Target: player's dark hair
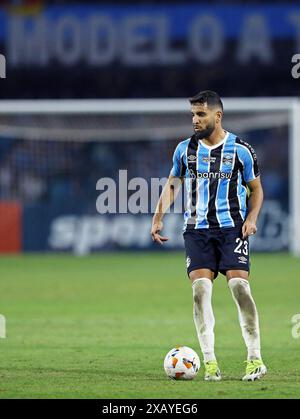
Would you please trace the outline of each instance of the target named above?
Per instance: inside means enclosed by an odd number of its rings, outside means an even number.
[[[223,104],[220,97],[216,92],[208,90],[204,91],[202,91],[197,94],[189,99],[189,101],[191,105],[196,104],[203,104],[207,103],[207,107],[213,108],[217,107],[221,109],[223,112]]]

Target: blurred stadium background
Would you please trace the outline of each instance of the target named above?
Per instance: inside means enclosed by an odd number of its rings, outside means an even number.
[[[97,180],[104,177],[118,178],[119,169],[128,169],[128,177],[161,178],[168,175],[173,151],[178,141],[191,135],[188,103],[183,100],[168,111],[159,101],[151,103],[143,114],[143,102],[133,101],[122,105],[120,99],[109,105],[87,99],[185,98],[204,88],[215,89],[223,97],[251,97],[253,102],[235,100],[225,113],[225,126],[250,142],[257,150],[262,170],[266,200],[260,231],[253,244],[253,249],[260,251],[289,250],[300,253],[300,228],[289,222],[293,212],[298,211],[295,178],[298,151],[297,133],[299,116],[290,99],[280,100],[281,96],[297,96],[299,82],[291,76],[291,58],[300,48],[300,9],[297,3],[270,2],[245,7],[237,2],[208,3],[167,1],[162,5],[155,2],[122,2],[95,2],[70,4],[60,1],[26,0],[5,2],[0,13],[0,48],[7,61],[7,78],[1,81],[0,97],[4,99],[59,100],[55,102],[2,103],[0,110],[0,194],[1,230],[0,248],[1,252],[66,251],[83,254],[106,249],[153,248],[148,232],[150,217],[120,215],[109,218],[96,216]],[[167,227],[174,238],[166,248],[178,248],[183,244],[174,228],[178,218]],[[254,102],[253,97],[277,97],[275,101]],[[134,232],[138,227],[142,237],[137,243]],[[61,99],[76,99],[61,103]]]
[[[101,250],[157,249],[149,234],[149,227],[151,223],[150,179],[167,177],[172,164],[172,155],[178,142],[192,135],[188,100],[120,100],[90,101],[86,100],[9,102],[2,101],[0,109],[0,152],[1,218],[2,240],[0,248],[3,252],[64,251],[82,255]],[[287,251],[300,252],[297,231],[298,212],[292,217],[293,204],[297,205],[298,183],[294,156],[298,156],[299,121],[300,117],[299,106],[295,99],[234,98],[225,100],[225,111],[224,126],[249,141],[256,149],[262,170],[265,202],[260,221],[259,233],[252,242],[252,249],[258,251]],[[96,210],[97,197],[104,191],[96,191],[97,180],[109,177],[115,181],[118,189],[123,188],[122,196],[118,202],[118,207],[127,208],[127,200],[138,188],[124,193],[129,181],[137,177],[145,179],[149,186],[149,205],[138,214],[98,214]],[[173,214],[166,218],[166,233],[172,240],[165,246],[166,250],[182,248],[182,214]],[[119,170],[127,170],[128,181],[122,187],[119,177]]]
[[[266,201],[259,222],[259,230],[252,242],[252,251],[265,254],[253,256],[258,264],[257,277],[264,279],[270,273],[264,268],[272,263],[277,291],[265,307],[278,307],[278,316],[261,312],[270,329],[277,321],[287,346],[290,316],[297,311],[297,302],[287,295],[281,312],[280,276],[288,272],[296,294],[298,284],[292,280],[299,269],[299,262],[286,254],[300,255],[300,188],[297,170],[300,151],[300,129],[299,80],[292,78],[292,56],[300,51],[300,7],[298,1],[268,1],[244,5],[239,1],[210,2],[166,0],[162,3],[148,1],[78,2],[22,0],[0,2],[0,53],[6,57],[6,79],[0,79],[0,244],[3,285],[0,310],[10,321],[11,343],[5,342],[8,368],[3,366],[2,378],[7,380],[9,397],[95,396],[98,387],[92,374],[88,377],[95,387],[89,394],[88,379],[79,392],[66,390],[72,365],[61,358],[61,368],[66,364],[65,381],[42,390],[43,378],[36,379],[40,368],[49,380],[53,358],[51,342],[69,350],[66,356],[75,356],[70,345],[78,345],[78,324],[95,335],[99,329],[107,339],[101,350],[104,355],[114,354],[126,372],[128,367],[122,356],[131,349],[134,362],[150,348],[157,357],[169,349],[175,326],[166,322],[166,335],[158,334],[159,323],[168,314],[162,310],[164,299],[159,300],[156,293],[166,294],[170,285],[178,297],[172,300],[175,306],[181,304],[179,296],[186,293],[179,315],[185,327],[185,342],[196,347],[188,288],[173,287],[171,275],[185,278],[181,233],[182,215],[166,216],[165,233],[171,239],[163,249],[153,245],[150,235],[151,214],[97,214],[97,180],[106,177],[118,180],[119,170],[128,170],[128,179],[142,177],[148,180],[168,176],[176,143],[192,134],[187,98],[204,89],[216,90],[225,100],[225,128],[238,134],[255,148],[259,158]],[[136,325],[134,304],[144,311],[144,319],[152,318],[151,333],[159,337],[157,347],[146,335],[138,353],[130,345],[142,331],[142,324]],[[131,387],[125,377],[119,377],[118,388],[99,392],[107,397],[117,397],[114,392],[127,397],[159,396],[154,388],[148,393]],[[109,279],[123,278],[122,265],[126,271],[127,290],[125,286],[115,300],[111,300]],[[29,349],[22,361],[34,375],[23,377],[15,367],[20,343]],[[97,358],[97,351],[86,331],[80,350],[87,350],[92,360]],[[137,303],[148,290],[152,291],[155,313]],[[129,306],[121,305],[126,337],[119,330],[120,316],[114,317],[112,307],[117,310],[126,295]],[[276,361],[275,347],[281,347],[274,330],[267,346]],[[153,266],[146,276],[147,287],[142,288],[137,280],[147,263]],[[162,384],[161,395],[171,397],[198,397],[196,392],[164,393]],[[259,286],[261,302],[267,297],[267,287]],[[102,294],[101,308],[93,298],[92,292]],[[287,389],[285,395],[297,396],[297,389]],[[147,377],[147,368],[137,362],[137,367]],[[64,340],[64,330],[70,330],[70,341]],[[167,276],[164,287],[158,279],[159,275]],[[220,298],[216,303],[217,315],[223,303]],[[71,300],[73,284],[79,294]],[[149,374],[148,379],[156,385],[156,376]],[[230,360],[230,342],[224,350]],[[82,360],[82,372],[91,369]],[[278,256],[266,256],[265,252],[278,252]],[[21,388],[15,387],[9,379],[14,378]],[[20,313],[24,316],[25,327],[19,320]],[[118,352],[122,338],[125,350]],[[119,332],[119,341],[113,333],[114,327]],[[169,300],[168,310],[176,315]],[[122,391],[121,383],[127,386],[128,392]],[[149,352],[147,367],[152,368]],[[43,334],[44,326],[48,331],[47,339]],[[291,347],[291,365],[295,361]],[[79,260],[72,255],[87,256]],[[239,389],[236,395],[247,395]],[[57,283],[51,273],[62,282]],[[58,253],[68,254],[57,258]]]

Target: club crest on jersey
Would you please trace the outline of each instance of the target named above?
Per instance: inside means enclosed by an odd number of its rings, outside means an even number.
[[[225,156],[224,154],[222,161],[225,165],[230,166],[232,165],[234,156],[232,155],[234,154],[226,154]]]

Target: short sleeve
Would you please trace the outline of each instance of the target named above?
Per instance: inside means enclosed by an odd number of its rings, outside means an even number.
[[[181,150],[180,143],[176,148],[173,155],[173,166],[171,170],[170,175],[176,177],[181,177],[184,175],[183,171],[183,167],[181,154]]]
[[[258,164],[256,152],[250,144],[239,139],[237,143],[238,156],[243,166],[243,175],[246,182],[250,182],[260,176],[260,172]]]

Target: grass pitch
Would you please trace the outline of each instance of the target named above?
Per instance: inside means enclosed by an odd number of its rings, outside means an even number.
[[[194,382],[175,382],[167,379],[162,366],[165,354],[173,347],[180,344],[190,346],[200,353],[193,322],[191,288],[185,272],[185,259],[183,253],[135,254],[131,253],[98,255],[82,258],[60,255],[5,257],[0,258],[0,313],[6,316],[7,324],[7,339],[0,339],[0,398],[240,398],[300,398],[300,340],[292,337],[292,316],[300,311],[300,261],[287,255],[253,255],[252,260],[252,291],[260,313],[263,356],[269,372],[263,380],[252,383],[241,382],[246,354],[239,327],[236,309],[223,276],[219,276],[215,284],[213,302],[216,320],[216,350],[224,381],[217,383],[203,383],[203,366]]]

